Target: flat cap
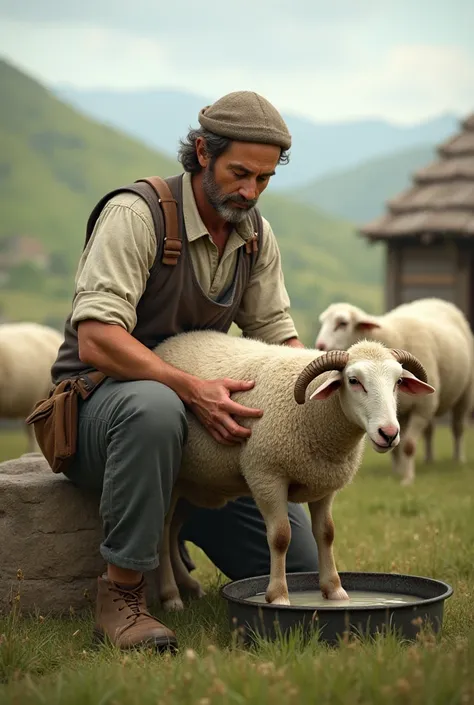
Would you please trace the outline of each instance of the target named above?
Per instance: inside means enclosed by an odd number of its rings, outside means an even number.
[[[198,118],[200,125],[204,128],[215,134],[232,139],[247,142],[255,142],[280,146],[284,150],[288,150],[291,145],[291,136],[287,126],[280,114],[270,102],[256,92],[248,91],[236,91],[222,97],[214,103],[201,109]]]

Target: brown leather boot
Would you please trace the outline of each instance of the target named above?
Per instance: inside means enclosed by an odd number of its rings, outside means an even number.
[[[160,652],[166,650],[175,651],[177,647],[177,640],[174,632],[161,623],[147,611],[144,590],[145,583],[143,578],[137,586],[131,589],[125,589],[117,584],[103,577],[98,577],[98,588],[96,606],[96,616],[93,637],[95,641],[103,641],[107,639],[112,643],[122,649],[127,649],[150,646],[156,647]]]

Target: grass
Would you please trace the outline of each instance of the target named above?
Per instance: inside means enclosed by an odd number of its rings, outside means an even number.
[[[227,622],[226,606],[217,591],[225,580],[198,549],[190,547],[198,566],[198,577],[208,586],[208,596],[190,605],[183,614],[163,617],[176,630],[181,649],[176,657],[158,657],[146,651],[126,655],[109,647],[91,648],[92,617],[73,614],[61,621],[46,615],[22,616],[14,610],[0,622],[0,703],[67,705],[214,705],[218,703],[302,705],[312,703],[337,705],[419,703],[463,705],[474,702],[474,683],[471,673],[474,656],[474,472],[474,429],[468,431],[468,465],[460,468],[450,461],[451,445],[448,428],[440,427],[436,434],[437,463],[430,467],[419,464],[416,484],[402,489],[391,474],[389,457],[380,457],[368,448],[363,468],[352,485],[341,492],[333,507],[336,527],[335,554],[339,570],[404,572],[442,579],[453,585],[454,595],[446,602],[443,633],[437,637],[426,633],[414,644],[403,644],[388,636],[372,642],[366,640],[342,642],[336,650],[316,641],[303,645],[297,634],[293,638],[244,650],[232,637]],[[20,432],[12,431],[0,436],[1,458],[23,453],[24,445]]]
[[[66,298],[51,298],[46,294],[42,294],[5,290],[1,290],[1,312],[6,321],[30,321],[42,323],[49,323],[53,320],[57,321],[57,326],[62,332],[63,324],[69,313],[71,306],[72,297]]]
[[[26,433],[20,428],[14,428],[11,430],[0,430],[0,462],[10,459],[19,457],[22,453],[28,453]]]

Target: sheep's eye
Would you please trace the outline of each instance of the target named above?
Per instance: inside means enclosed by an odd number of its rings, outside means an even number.
[[[359,382],[356,377],[352,377],[348,379],[350,385],[355,385],[359,384]]]
[[[341,321],[336,324],[335,330],[337,330],[341,328],[345,328],[347,326],[347,322],[343,321]]]
[[[403,378],[399,378],[397,381],[397,385],[400,386],[403,382]]]

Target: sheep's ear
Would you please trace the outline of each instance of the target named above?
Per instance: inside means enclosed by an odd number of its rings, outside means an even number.
[[[341,385],[343,376],[340,371],[333,371],[325,382],[315,389],[309,398],[312,399],[316,399],[323,400],[329,398],[332,394],[338,390]]]
[[[368,317],[363,319],[356,321],[355,325],[355,329],[361,331],[365,330],[368,331],[372,330],[376,328],[380,328],[381,326],[379,322],[372,318]]]
[[[402,381],[399,387],[400,391],[412,395],[425,395],[434,393],[436,391],[434,387],[420,380],[409,371],[404,369],[401,376]]]

